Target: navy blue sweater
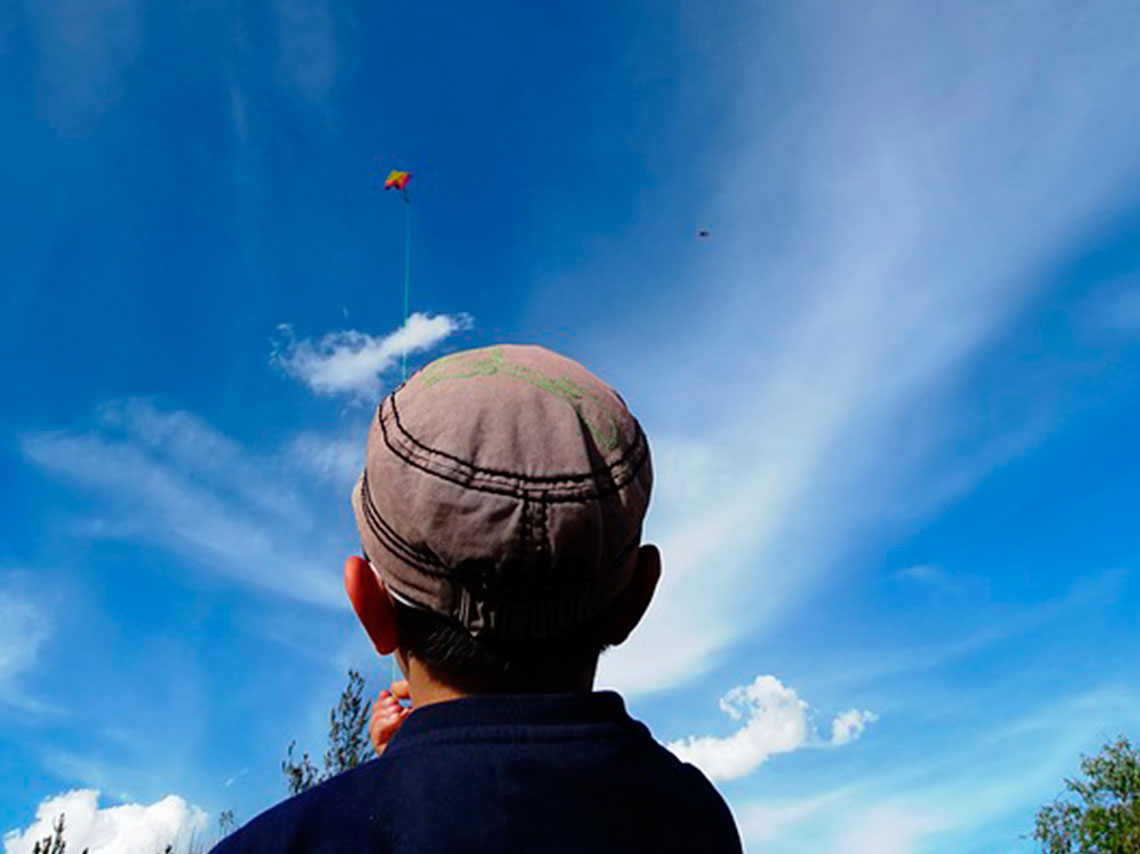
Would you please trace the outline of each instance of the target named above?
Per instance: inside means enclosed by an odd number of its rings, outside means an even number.
[[[698,769],[683,763],[654,741],[645,726],[629,717],[618,694],[605,692],[586,695],[480,696],[420,707],[407,718],[381,758],[332,779],[265,812],[215,847],[215,854],[300,854],[477,852],[607,854],[653,852],[716,854],[741,852],[735,824],[725,802]]]

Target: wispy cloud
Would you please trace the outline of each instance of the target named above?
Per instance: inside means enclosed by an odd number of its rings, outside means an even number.
[[[919,564],[904,568],[896,573],[896,577],[900,579],[931,584],[938,582],[943,578],[944,574],[937,566],[930,564]]]
[[[849,854],[914,854],[931,834],[954,827],[955,822],[945,809],[932,806],[921,809],[905,801],[886,801],[873,805],[862,814],[854,817],[836,835],[836,843],[841,844],[843,851]]]
[[[355,437],[333,436],[309,432],[298,435],[288,442],[283,452],[298,472],[314,477],[319,481],[327,482],[346,491],[351,488],[362,471],[367,433],[361,430],[361,435]]]
[[[876,797],[863,786],[856,785],[826,790],[821,794],[798,798],[748,802],[735,809],[747,850],[759,850],[769,854],[809,854],[822,850],[842,852],[846,854],[914,854],[931,851],[931,836],[969,824],[969,817],[955,815],[950,807],[924,799],[884,796]]]
[[[98,524],[85,526],[89,534],[156,543],[236,580],[298,600],[323,605],[341,605],[336,559],[340,550],[334,537],[322,528],[312,492],[306,492],[295,462],[289,455],[261,454],[246,449],[190,412],[160,410],[149,401],[135,399],[103,405],[90,429],[47,432],[24,436],[22,446],[26,458],[41,469],[104,498]]]
[[[194,843],[202,844],[207,828],[207,816],[203,811],[189,804],[179,796],[170,795],[150,805],[132,803],[100,808],[98,790],[80,789],[47,798],[37,808],[35,821],[26,829],[9,831],[4,837],[4,854],[31,854],[38,842],[53,835],[52,825],[62,813],[65,817],[64,837],[68,850],[88,851],[92,854],[153,854],[171,844],[179,851],[189,850]]]
[[[763,851],[775,851],[777,846],[768,844],[780,839],[794,839],[799,833],[799,826],[807,820],[813,820],[820,813],[844,802],[851,795],[843,789],[836,789],[819,794],[798,798],[787,798],[749,801],[735,807],[734,812],[741,834],[750,847],[754,846]]]
[[[633,692],[674,686],[715,665],[740,636],[762,634],[800,604],[830,572],[840,571],[846,551],[931,512],[1046,435],[1048,426],[998,425],[969,453],[954,445],[975,414],[962,384],[1002,331],[1038,292],[1059,256],[1080,250],[1094,222],[1125,203],[1135,174],[1140,117],[1118,118],[1118,101],[1140,64],[1131,30],[1114,14],[1089,5],[1079,27],[1064,15],[1039,17],[1029,29],[1015,6],[990,8],[980,29],[969,6],[946,7],[944,26],[931,28],[926,9],[888,1],[866,10],[829,10],[823,27],[816,4],[796,5],[796,44],[785,59],[811,79],[811,91],[772,119],[768,63],[756,68],[745,39],[734,56],[741,81],[737,140],[717,147],[717,172],[736,176],[721,196],[716,257],[700,272],[702,284],[676,283],[685,292],[703,295],[678,318],[662,309],[646,323],[685,330],[677,348],[661,348],[646,381],[648,433],[690,450],[661,469],[661,489],[681,498],[655,507],[647,532],[662,544],[665,570],[658,597],[642,629],[603,663],[606,681]],[[695,466],[711,489],[679,487]],[[685,407],[677,407],[676,385],[686,386]]]
[[[279,327],[283,337],[281,341],[275,342],[270,361],[287,375],[302,382],[318,395],[350,395],[373,402],[379,395],[382,375],[398,365],[404,353],[413,354],[430,350],[452,334],[470,326],[471,320],[464,315],[432,315],[414,312],[399,329],[385,336],[374,336],[354,330],[330,332],[317,339],[296,339],[290,326],[286,324]]]
[[[843,746],[857,739],[868,724],[878,718],[872,712],[851,709],[833,719],[831,741],[824,741],[817,735],[811,722],[809,706],[794,690],[785,686],[773,675],[760,675],[750,684],[733,688],[720,699],[720,708],[731,718],[743,725],[728,737],[703,736],[690,737],[668,744],[669,749],[682,759],[699,767],[713,780],[732,780],[753,772],[771,756],[810,746]]]
[[[28,706],[30,702],[18,689],[18,678],[34,667],[41,648],[51,635],[54,627],[53,616],[18,585],[14,574],[0,576],[0,701],[20,706]]]

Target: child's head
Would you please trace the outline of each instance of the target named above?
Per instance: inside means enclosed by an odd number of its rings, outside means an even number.
[[[639,543],[652,481],[649,449],[643,432],[618,395],[576,362],[538,347],[506,345],[455,354],[427,365],[381,403],[371,426],[364,472],[352,496],[367,561],[346,566],[346,583],[355,608],[378,649],[393,648],[423,664],[438,680],[466,692],[556,690],[593,669],[601,650],[624,639],[647,607],[660,570],[656,549]]]

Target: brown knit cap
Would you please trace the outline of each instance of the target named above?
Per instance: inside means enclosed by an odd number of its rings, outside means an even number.
[[[364,473],[351,496],[366,554],[394,597],[453,619],[476,636],[522,639],[555,636],[599,613],[629,582],[652,484],[649,448],[644,433],[618,394],[576,362],[537,346],[504,345],[453,354],[427,365],[381,402],[370,430]]]

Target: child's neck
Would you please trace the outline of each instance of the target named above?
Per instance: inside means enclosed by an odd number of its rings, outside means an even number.
[[[444,683],[437,679],[418,660],[400,655],[397,660],[408,682],[413,708],[477,695],[484,692],[464,691]],[[547,685],[536,686],[511,693],[590,693],[593,689],[596,669],[590,668],[588,672],[584,672],[574,678]]]

